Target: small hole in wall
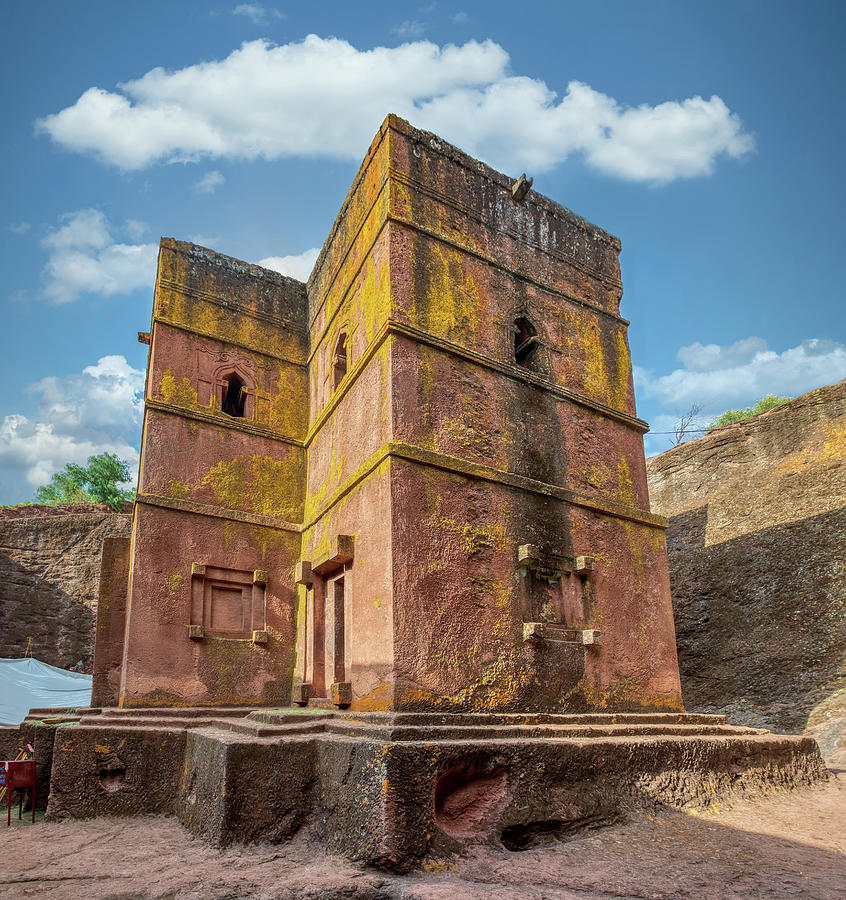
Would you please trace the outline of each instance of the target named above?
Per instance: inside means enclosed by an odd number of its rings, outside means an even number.
[[[333,390],[337,388],[347,372],[348,361],[347,338],[346,333],[342,333],[338,338],[333,356]]]
[[[471,762],[451,769],[441,774],[435,786],[434,815],[436,825],[444,832],[455,837],[484,833],[495,819],[495,812],[505,795],[506,787],[506,776],[504,768],[500,767],[488,771]]]
[[[237,374],[234,373],[226,379],[225,384],[222,403],[222,412],[233,417],[244,417],[246,400],[246,386],[244,382]]]
[[[113,754],[110,754],[103,759],[98,761],[98,776],[100,787],[108,793],[113,793],[122,789],[126,776],[126,767],[122,760]]]
[[[538,345],[536,328],[526,317],[518,317],[514,322],[514,355],[516,364],[525,368],[531,368],[531,359]]]

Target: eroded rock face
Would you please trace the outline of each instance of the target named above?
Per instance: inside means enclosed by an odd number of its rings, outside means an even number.
[[[846,380],[807,394],[776,410],[677,447],[647,461],[652,510],[671,518],[667,539],[683,694],[687,710],[726,713],[735,722],[795,733],[806,731],[817,738],[825,755],[846,758],[846,615]]]
[[[30,636],[32,655],[51,665],[91,672],[93,656],[102,545],[104,537],[130,535],[130,517],[103,506],[91,504],[70,504],[59,507],[33,505],[0,509],[0,657],[19,657],[25,654]]]

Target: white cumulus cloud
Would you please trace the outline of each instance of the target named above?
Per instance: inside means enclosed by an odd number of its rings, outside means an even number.
[[[258,265],[305,282],[308,278],[313,268],[321,248],[311,248],[300,254],[281,257],[268,257],[258,261]]]
[[[572,80],[561,97],[542,80],[510,73],[508,52],[491,40],[441,46],[422,40],[361,51],[345,40],[310,35],[303,40],[277,46],[263,40],[247,42],[224,59],[196,64],[172,72],[158,67],[113,91],[91,86],[74,104],[35,123],[37,130],[68,150],[91,155],[123,169],[140,169],[156,163],[210,159],[276,159],[288,156],[359,159],[386,113],[395,112],[502,169],[542,172],[578,155],[593,169],[618,178],[656,183],[710,174],[720,157],[740,157],[754,149],[754,140],[719,96],[670,99],[657,105],[626,106],[583,83]]]
[[[112,227],[102,212],[94,209],[83,209],[60,216],[60,224],[41,241],[48,252],[48,260],[43,270],[44,295],[54,303],[61,304],[72,302],[85,292],[105,297],[129,293],[138,288],[150,286],[154,283],[158,248],[157,244],[134,244],[118,242],[113,238]],[[142,224],[130,220],[127,224],[128,233],[138,235]]]
[[[680,349],[678,357],[683,366],[668,374],[656,377],[639,368],[636,373],[637,384],[645,395],[656,399],[662,404],[688,405],[698,401],[720,412],[737,405],[746,407],[767,394],[796,395],[846,377],[846,345],[831,340],[817,339],[807,340],[780,353],[770,350],[763,339],[749,338],[726,347],[696,343]]]
[[[217,188],[225,183],[225,177],[218,170],[214,170],[207,173],[195,184],[195,188],[198,192],[208,194],[213,194]]]
[[[126,219],[124,225],[126,231],[130,238],[135,241],[141,241],[144,236],[150,231],[149,227],[146,223],[131,219]]]
[[[38,413],[33,417],[13,413],[4,417],[0,423],[0,502],[19,502],[32,496],[35,489],[46,483],[69,462],[84,464],[90,456],[105,452],[114,453],[129,463],[134,480],[137,476],[138,452],[143,404],[144,372],[131,367],[123,356],[104,356],[95,364],[69,376],[44,378],[28,387],[28,392],[38,395]]]
[[[750,337],[727,346],[695,343],[681,348],[676,355],[682,366],[667,374],[656,375],[639,367],[634,367],[635,384],[639,396],[657,402],[660,412],[652,417],[653,435],[646,437],[647,452],[656,452],[668,448],[667,437],[660,438],[659,432],[672,431],[679,419],[694,405],[702,405],[701,413],[696,417],[698,426],[703,427],[729,409],[743,409],[754,405],[760,399],[771,394],[794,397],[846,377],[846,344],[826,339],[811,339],[780,352],[772,351],[762,338]]]
[[[235,6],[232,12],[237,16],[241,16],[247,18],[256,25],[262,25],[267,23],[271,18],[276,19],[280,19],[285,18],[285,14],[274,8],[269,9],[258,3],[243,3]]]
[[[425,24],[417,20],[405,20],[399,25],[392,28],[392,32],[403,38],[420,38],[425,32],[426,28]]]

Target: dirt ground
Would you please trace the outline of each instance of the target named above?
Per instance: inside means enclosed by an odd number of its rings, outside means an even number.
[[[306,836],[283,846],[258,845],[217,851],[189,835],[173,818],[109,819],[16,825],[0,838],[0,897],[90,898],[94,900],[133,898],[354,898],[358,900],[500,898],[580,898],[728,898],[791,897],[840,900],[846,896],[846,772],[838,772],[826,785],[720,805],[696,813],[673,811],[639,815],[624,824],[587,832],[551,846],[519,852],[479,849],[465,857],[405,877],[355,868],[341,859],[323,855]]]

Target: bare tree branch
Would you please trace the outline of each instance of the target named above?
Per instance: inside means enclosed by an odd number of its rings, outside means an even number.
[[[675,440],[672,446],[677,447],[683,442],[685,438],[695,426],[695,421],[704,408],[706,404],[702,403],[692,403],[690,407],[686,413],[680,417],[673,431]]]

